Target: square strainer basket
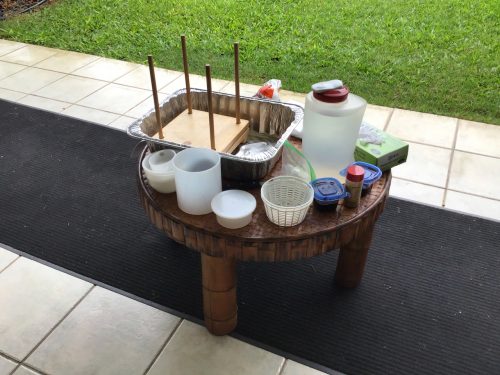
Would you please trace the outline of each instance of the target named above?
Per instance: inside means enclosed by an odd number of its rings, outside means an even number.
[[[310,184],[299,178],[292,176],[279,176],[266,181],[261,188],[261,197],[264,203],[266,214],[270,221],[277,225],[286,227],[300,224],[304,219],[313,200],[314,196],[314,190]]]

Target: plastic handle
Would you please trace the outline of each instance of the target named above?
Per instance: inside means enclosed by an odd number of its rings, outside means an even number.
[[[312,90],[317,93],[320,93],[335,89],[337,89],[343,87],[343,83],[341,80],[335,79],[336,80],[325,81],[313,84],[312,86]]]

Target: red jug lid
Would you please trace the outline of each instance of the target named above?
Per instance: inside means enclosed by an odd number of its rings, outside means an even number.
[[[332,103],[337,103],[345,101],[347,99],[349,92],[349,88],[346,86],[341,86],[343,87],[322,92],[314,92],[313,90],[313,96],[318,100],[323,102]]]

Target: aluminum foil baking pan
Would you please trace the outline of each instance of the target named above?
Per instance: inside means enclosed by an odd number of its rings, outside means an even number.
[[[241,118],[249,121],[250,130],[247,142],[236,149],[232,154],[220,152],[222,173],[223,178],[231,180],[244,181],[253,181],[261,179],[269,173],[281,156],[282,146],[294,129],[303,119],[303,108],[297,105],[247,97],[240,97],[240,108]],[[147,142],[151,152],[166,148],[173,149],[179,151],[191,146],[189,146],[167,141],[168,136],[162,140],[152,137],[158,132],[154,107],[141,118],[130,125],[127,132],[130,136]],[[181,89],[168,97],[160,104],[161,122],[166,125],[187,108],[186,89]],[[213,92],[212,97],[214,113],[235,117],[235,95]],[[193,109],[208,111],[208,103],[206,90],[196,89],[191,89]]]

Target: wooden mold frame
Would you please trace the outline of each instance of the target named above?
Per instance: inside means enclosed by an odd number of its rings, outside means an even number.
[[[166,125],[162,125],[156,84],[153,60],[151,54],[148,58],[158,132],[152,138],[164,139],[170,142],[193,147],[210,148],[219,152],[231,153],[242,143],[246,141],[249,131],[249,120],[241,120],[240,111],[239,70],[239,43],[234,43],[235,98],[236,96],[235,117],[227,116],[213,113],[211,78],[211,69],[209,64],[205,65],[206,71],[208,112],[197,110],[192,108],[191,90],[189,80],[189,71],[185,36],[181,35],[181,40],[184,72],[186,87],[187,108]]]

